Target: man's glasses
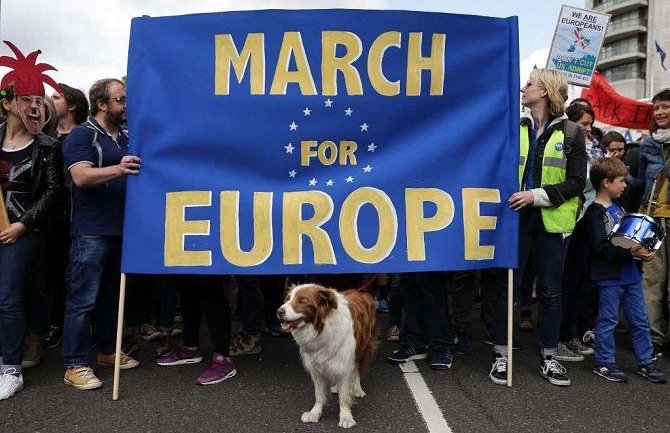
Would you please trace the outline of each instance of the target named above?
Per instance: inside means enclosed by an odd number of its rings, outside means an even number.
[[[40,96],[32,96],[20,95],[17,97],[18,103],[19,101],[22,105],[26,105],[29,106],[34,104],[39,107],[43,105],[44,103],[44,98]]]
[[[126,104],[126,97],[124,96],[120,96],[122,97],[108,98],[106,99],[111,100],[112,100],[120,104]]]

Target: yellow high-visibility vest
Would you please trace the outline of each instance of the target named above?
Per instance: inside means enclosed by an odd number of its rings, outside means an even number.
[[[552,185],[564,182],[566,178],[567,158],[563,149],[565,136],[561,129],[555,129],[546,144],[543,155],[540,186]],[[573,197],[556,207],[541,207],[541,214],[545,230],[550,233],[571,233],[574,229],[578,213],[579,197]],[[530,146],[528,125],[522,124],[520,128],[520,150],[519,173],[519,188],[522,189],[523,176],[526,166]]]

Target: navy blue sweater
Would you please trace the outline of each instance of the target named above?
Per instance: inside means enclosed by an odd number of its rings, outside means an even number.
[[[589,205],[583,218],[579,221],[578,226],[574,231],[583,237],[590,259],[590,280],[618,279],[620,276],[621,265],[624,260],[629,260],[633,257],[629,249],[624,248],[613,245],[608,238],[611,228],[614,224],[608,214],[607,209],[595,201]]]

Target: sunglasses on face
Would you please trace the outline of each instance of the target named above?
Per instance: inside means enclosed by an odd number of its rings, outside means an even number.
[[[126,98],[125,96],[121,96],[119,97],[111,98],[107,98],[108,100],[112,100],[120,104],[125,104],[126,102]]]

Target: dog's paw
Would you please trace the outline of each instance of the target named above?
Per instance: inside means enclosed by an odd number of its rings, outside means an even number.
[[[301,417],[302,422],[305,423],[315,423],[319,421],[320,416],[321,415],[310,412],[304,412]]]
[[[337,385],[333,385],[332,387],[331,385],[330,392],[333,394],[338,394],[338,389]]]
[[[358,398],[362,398],[366,396],[366,392],[361,389],[354,391],[354,397]]]
[[[339,424],[338,422],[339,427],[347,429],[354,427],[356,423],[352,416],[347,416],[349,417],[340,417]]]

